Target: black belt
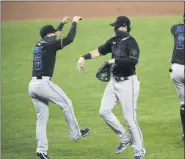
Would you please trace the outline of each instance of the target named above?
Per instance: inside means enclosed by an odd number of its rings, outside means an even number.
[[[42,76],[36,76],[37,79],[42,79]],[[51,77],[48,79],[51,80]]]
[[[42,79],[42,76],[38,76],[35,78],[39,79]]]
[[[113,76],[116,81],[122,81],[129,80],[129,77],[118,77],[114,75]]]

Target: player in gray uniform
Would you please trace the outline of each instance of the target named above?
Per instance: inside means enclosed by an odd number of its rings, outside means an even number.
[[[128,17],[123,16],[119,16],[113,24],[111,24],[114,28],[116,35],[110,39],[104,44],[98,47],[98,49],[92,51],[86,54],[80,58],[77,64],[78,69],[83,69],[84,67],[85,60],[92,59],[105,55],[112,52],[112,59],[108,63],[113,65],[112,77],[108,84],[106,88],[102,99],[100,111],[99,110],[100,115],[105,121],[108,125],[116,134],[120,141],[120,146],[116,149],[116,153],[119,153],[125,149],[128,145],[132,144],[134,151],[134,159],[143,159],[145,154],[145,150],[143,144],[143,137],[139,127],[137,123],[136,116],[137,101],[139,96],[140,82],[136,74],[135,69],[135,65],[138,63],[140,50],[138,45],[136,41],[129,33],[131,29],[130,25],[130,21]],[[125,121],[129,128],[131,136],[129,135],[123,127],[120,122],[117,118],[112,112],[112,110],[118,101],[120,102],[124,115]]]
[[[65,119],[69,127],[70,137],[73,141],[77,141],[79,138],[87,136],[89,132],[88,128],[80,130],[78,123],[73,110],[72,102],[67,96],[62,89],[51,81],[53,74],[55,65],[56,57],[56,52],[62,49],[72,43],[76,35],[77,22],[82,18],[77,16],[73,18],[73,20],[71,28],[68,34],[65,38],[61,39],[57,39],[57,38],[62,30],[64,24],[71,20],[69,17],[65,17],[56,30],[52,25],[47,25],[41,28],[40,33],[41,39],[35,46],[33,52],[33,62],[32,79],[29,84],[29,94],[34,104],[37,115],[36,132],[37,144],[37,148],[36,152],[40,159],[49,159],[48,152],[48,143],[46,131],[49,114],[49,108],[48,104],[51,102],[56,104],[63,110]]]
[[[172,65],[169,71],[170,71],[171,78],[176,88],[176,90],[178,94],[181,106],[180,108],[180,112],[181,120],[183,131],[183,137],[182,139],[184,144],[185,125],[184,120],[185,120],[184,111],[185,104],[184,101],[184,86],[185,82],[184,73],[184,29],[185,25],[183,24],[176,24],[171,27],[171,34],[173,35],[174,39],[174,47],[173,51],[172,60],[171,61]],[[184,14],[184,23],[185,21],[185,12]]]

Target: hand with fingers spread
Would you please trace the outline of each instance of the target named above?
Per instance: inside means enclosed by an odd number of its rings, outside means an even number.
[[[81,70],[85,70],[84,69],[85,60],[84,57],[80,57],[77,63],[77,67],[79,71]]]

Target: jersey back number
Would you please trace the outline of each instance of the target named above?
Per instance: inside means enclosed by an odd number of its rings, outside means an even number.
[[[34,52],[32,53],[34,53],[34,57],[33,66],[35,71],[42,71],[43,67],[42,60],[42,54],[43,56],[42,51],[42,46],[37,46],[34,48]]]
[[[176,49],[184,49],[184,34],[179,34],[177,38],[177,42]]]

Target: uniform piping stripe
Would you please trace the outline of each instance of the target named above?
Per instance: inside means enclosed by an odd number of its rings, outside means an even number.
[[[137,60],[137,61],[139,60],[135,57],[131,56],[128,57],[133,58]]]
[[[55,91],[66,103],[67,104],[68,104],[72,115],[73,117],[73,119],[75,122],[76,128],[78,131],[78,125],[77,127],[76,120],[74,118],[73,114],[74,115],[70,105],[65,99],[65,98],[62,97],[60,93],[55,90],[49,83],[48,81],[48,84],[53,91],[54,89],[54,93]]]
[[[133,118],[136,126],[139,133],[139,135],[141,139],[142,142],[143,140],[143,139],[138,125],[135,118],[134,113],[134,96],[135,98],[134,93],[134,84],[132,79],[132,102],[133,114]],[[143,148],[143,145],[142,146]]]

